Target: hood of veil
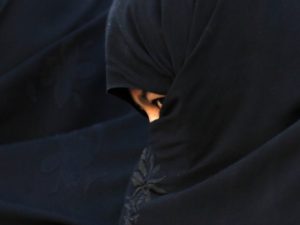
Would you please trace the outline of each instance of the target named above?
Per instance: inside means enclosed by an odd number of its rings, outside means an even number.
[[[124,1],[116,0],[111,8],[107,25],[106,42],[107,80],[107,89],[109,93],[116,95],[132,103],[132,101],[127,94],[127,88],[137,88],[161,94],[167,94],[175,78],[179,74],[197,46],[205,29],[213,10],[216,1],[214,0],[209,4],[202,5],[196,1],[190,1],[178,2],[174,5],[169,1]],[[199,10],[203,11],[200,17],[196,18]]]

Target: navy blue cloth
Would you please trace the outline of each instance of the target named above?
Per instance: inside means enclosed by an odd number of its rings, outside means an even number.
[[[6,145],[0,147],[1,160],[0,165],[0,224],[18,225],[22,224],[78,224],[82,225],[117,224],[123,202],[127,184],[138,156],[141,152],[146,135],[141,126],[142,120],[134,115],[128,115],[123,117],[67,134],[21,143]]]
[[[117,99],[105,95],[104,31],[105,27],[107,12],[111,4],[110,0],[93,1],[65,0],[43,1],[33,0],[29,2],[25,0],[12,0],[3,2],[0,24],[0,106],[0,143],[5,143],[19,141],[61,133],[84,127],[113,118],[128,112],[128,108]]]
[[[75,0],[9,0],[5,1],[1,0],[0,5],[0,178],[0,225],[68,224],[85,225],[114,225],[118,221],[129,177],[138,158],[145,144],[146,137],[145,120],[116,98],[108,96],[105,91],[104,33],[107,13],[111,3],[110,0],[91,0],[87,1]]]
[[[107,28],[107,87],[109,92],[132,102],[128,97],[128,88],[133,87],[165,95],[160,112],[160,118],[150,124],[149,146],[143,153],[136,169],[132,176],[120,225],[300,225],[300,96],[300,0],[294,0],[115,0],[110,13]]]

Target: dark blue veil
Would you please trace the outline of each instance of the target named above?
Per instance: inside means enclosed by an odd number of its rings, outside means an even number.
[[[0,178],[0,225],[47,224],[57,224],[108,225],[117,223],[121,209],[129,176],[143,147],[146,134],[144,120],[117,99],[105,94],[104,35],[107,12],[111,4],[111,0],[91,0],[87,1],[71,0],[30,0],[0,0]]]

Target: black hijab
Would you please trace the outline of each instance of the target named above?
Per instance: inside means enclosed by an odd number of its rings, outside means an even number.
[[[105,93],[104,35],[107,15],[112,0],[42,0],[0,0],[0,178],[0,225],[115,225],[120,215],[127,184],[135,163],[145,145],[146,135],[145,124],[142,117],[120,100]]]
[[[127,0],[116,0],[111,10],[107,28],[107,57],[108,91],[123,98],[129,99],[127,88],[134,87],[166,95],[160,119],[152,123],[149,146],[144,152],[134,174],[129,188],[121,224],[160,225],[172,224],[177,225],[259,225],[263,224],[282,225],[294,225],[300,223],[300,165],[300,125],[299,121],[300,111],[300,5],[299,1],[261,0],[232,1],[220,0],[155,0],[149,1]]]

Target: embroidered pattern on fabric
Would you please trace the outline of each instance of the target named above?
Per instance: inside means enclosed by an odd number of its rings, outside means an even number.
[[[67,193],[63,195],[68,197],[68,194],[72,194],[74,190],[81,191],[85,193],[89,190],[90,186],[95,180],[100,179],[104,179],[107,175],[105,172],[101,173],[91,173],[90,170],[88,176],[85,171],[85,168],[89,167],[97,153],[91,146],[96,146],[99,139],[97,140],[87,135],[77,135],[76,140],[70,139],[64,139],[63,145],[61,142],[51,142],[53,149],[56,149],[42,159],[41,164],[40,170],[44,175],[49,176],[53,176],[53,181],[46,187],[50,194],[59,192]],[[82,151],[74,151],[73,148],[84,149],[88,149],[84,152]]]
[[[142,205],[149,201],[153,194],[160,195],[168,193],[157,185],[166,177],[158,178],[152,178],[158,173],[160,169],[160,165],[155,165],[155,160],[153,154],[149,148],[145,148],[142,154],[136,170],[134,172],[131,179],[131,183],[133,186],[134,191],[131,195],[126,197],[125,211],[124,216],[125,225],[134,225],[137,221],[139,216],[138,212]]]

